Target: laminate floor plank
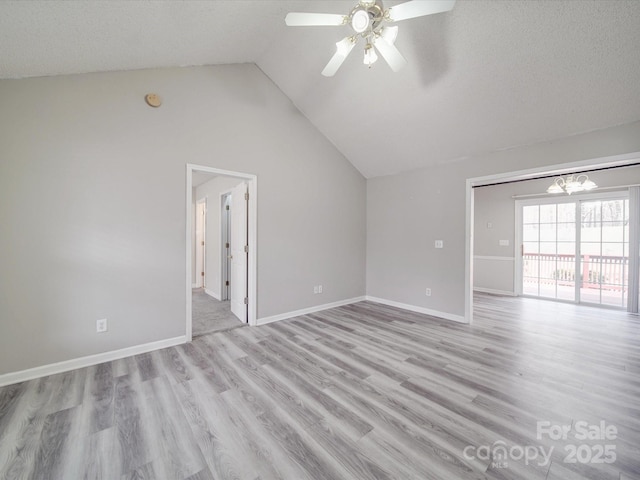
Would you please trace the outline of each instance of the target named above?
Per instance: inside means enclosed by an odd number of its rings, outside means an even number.
[[[290,461],[289,455],[284,447],[279,442],[275,442],[269,430],[262,425],[257,416],[266,413],[266,411],[256,411],[246,399],[235,390],[231,390],[221,395],[221,399],[226,403],[230,418],[234,424],[242,426],[243,437],[242,444],[249,449],[250,455],[260,474],[253,473],[264,479],[271,478],[285,480],[293,478],[303,480],[307,480],[312,478],[309,473],[294,462]]]
[[[421,432],[389,413],[383,408],[349,391],[345,388],[335,386],[327,389],[327,393],[332,396],[335,400],[345,404],[356,410],[373,424],[375,432],[379,432],[387,438],[421,458],[421,463],[425,472],[425,477],[429,479],[428,472],[436,478],[484,478],[481,472],[475,472],[458,458],[440,447],[433,444]],[[433,471],[426,465],[434,465]]]
[[[41,433],[48,415],[47,405],[51,398],[53,386],[52,376],[38,379],[23,383],[22,395],[18,398],[14,408],[5,409],[6,415],[2,430],[0,432],[0,479],[21,479],[28,478],[34,468],[36,457],[42,442]]]
[[[269,372],[281,382],[298,390],[300,396],[306,400],[307,404],[311,404],[320,414],[323,419],[329,419],[333,418],[335,422],[340,424],[350,437],[351,439],[356,441],[370,431],[373,427],[364,419],[355,414],[353,411],[349,410],[299,375],[294,370],[288,369],[277,363],[272,365],[265,365],[264,369]]]
[[[252,477],[255,472],[247,455],[243,442],[244,432],[236,430],[228,415],[226,407],[221,397],[206,384],[195,379],[183,384],[173,386],[199,448],[207,464],[208,469],[214,479],[239,479]]]
[[[68,478],[76,478],[86,480],[116,479],[121,478],[122,464],[120,446],[118,442],[116,427],[104,429],[84,437],[80,434],[72,441],[74,450],[73,455],[74,458],[64,472],[75,472],[68,475]]]
[[[122,463],[121,475],[126,475],[140,467],[152,461],[157,453],[151,451],[152,444],[146,424],[145,414],[147,415],[145,397],[143,390],[142,382],[135,382],[128,376],[118,377],[115,389],[115,402],[114,406],[115,422]]]
[[[101,479],[216,480],[464,480],[468,479],[551,480],[628,480],[640,478],[640,318],[625,312],[520,298],[479,295],[474,296],[474,324],[466,325],[367,301],[318,312],[254,328],[242,328],[203,335],[190,343],[0,388],[0,479],[95,480]],[[577,439],[578,421],[595,428],[601,425],[616,427],[614,436]],[[537,431],[539,422],[568,429],[566,439]],[[549,451],[544,461],[516,455],[526,447]],[[591,458],[605,445],[616,456],[607,463]],[[567,456],[571,447],[580,448],[578,461],[571,463]]]
[[[197,444],[183,412],[166,377],[161,376],[142,384],[142,393],[146,396],[145,403],[148,409],[145,416],[150,431],[149,438],[152,452],[163,452],[165,454],[154,458],[155,464],[162,466],[163,478],[177,478],[182,479],[201,471],[207,466],[204,458]]]

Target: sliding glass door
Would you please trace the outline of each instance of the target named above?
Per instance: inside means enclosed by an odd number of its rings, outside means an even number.
[[[615,197],[579,199],[567,197],[560,199],[517,202],[517,207],[521,249],[518,268],[520,279],[520,293],[528,296],[622,307],[626,306],[628,290],[629,254],[629,201],[625,196],[619,194]]]

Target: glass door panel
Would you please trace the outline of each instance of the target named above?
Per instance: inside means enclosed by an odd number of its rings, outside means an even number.
[[[522,294],[550,298],[575,301],[575,251],[576,247],[575,236],[575,203],[560,204],[524,205],[522,211],[523,224],[522,229]]]
[[[629,263],[628,248],[628,199],[623,199],[582,201],[580,207],[581,220],[580,241],[580,297],[578,301],[620,307],[626,306],[628,290],[628,267]]]

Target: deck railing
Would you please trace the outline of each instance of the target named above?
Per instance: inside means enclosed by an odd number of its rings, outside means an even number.
[[[576,256],[565,254],[551,254],[523,253],[523,282],[532,283],[567,285],[574,285],[576,280],[575,269]],[[582,255],[580,265],[580,279],[582,288],[590,288],[620,291],[626,289],[629,258],[618,256],[606,256]]]

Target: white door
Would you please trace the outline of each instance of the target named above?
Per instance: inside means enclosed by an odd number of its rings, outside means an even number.
[[[222,195],[221,210],[221,277],[222,281],[221,290],[221,300],[223,301],[230,300],[230,274],[231,270],[230,265],[230,247],[230,215],[231,195],[229,193]]]
[[[248,211],[247,184],[243,182],[234,188],[231,193],[231,242],[231,279],[230,283],[231,297],[230,303],[232,313],[245,323],[247,322],[247,303],[244,302],[247,297],[247,288],[248,238],[247,233]]]

